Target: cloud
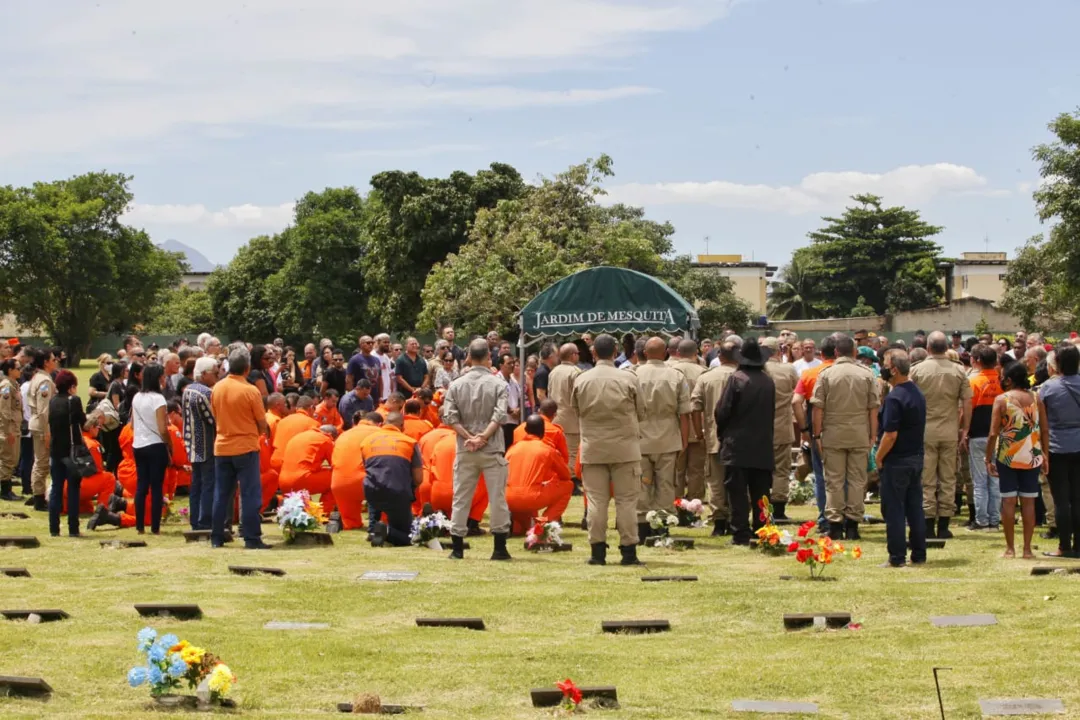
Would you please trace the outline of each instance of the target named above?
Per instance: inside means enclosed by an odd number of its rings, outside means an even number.
[[[445,154],[477,152],[483,150],[483,146],[467,144],[440,144],[410,148],[386,149],[370,149],[347,152],[337,152],[329,154],[330,158],[349,160],[367,158],[405,158],[428,157]]]
[[[665,205],[688,204],[795,214],[813,212],[840,207],[854,194],[869,193],[880,195],[891,204],[919,204],[943,194],[972,194],[996,196],[1008,192],[989,188],[987,179],[971,168],[947,163],[904,166],[883,173],[849,172],[820,172],[805,176],[797,185],[785,186],[758,184],[744,184],[725,180],[644,184],[636,183],[617,185],[608,189],[607,201],[639,205]]]
[[[123,217],[125,223],[138,227],[147,226],[170,227],[199,226],[211,228],[242,228],[269,232],[283,229],[292,222],[295,203],[290,202],[272,206],[260,206],[252,204],[237,205],[214,211],[201,204],[182,205],[164,204],[160,205],[133,203]]]

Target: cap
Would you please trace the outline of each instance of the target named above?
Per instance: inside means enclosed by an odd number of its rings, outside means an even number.
[[[958,330],[953,330],[951,336],[954,337],[962,337],[962,333]]]
[[[867,346],[862,346],[858,348],[858,356],[876,360],[877,356],[873,349]]]
[[[774,352],[778,350],[779,346],[779,342],[777,338],[773,337],[765,337],[760,340],[760,345],[769,349]]]
[[[16,337],[12,337],[7,340],[7,344],[12,347],[20,345],[20,340]]]

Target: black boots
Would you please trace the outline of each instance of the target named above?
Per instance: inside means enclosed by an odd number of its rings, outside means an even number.
[[[386,542],[388,534],[388,526],[384,523],[380,522],[376,522],[371,524],[369,531],[369,537],[372,547],[382,547]]]
[[[620,545],[619,547],[622,557],[619,565],[628,566],[639,565],[643,564],[637,558],[635,545]]]
[[[845,539],[845,532],[847,525],[847,521],[841,522],[830,522],[828,534],[829,538],[834,541],[839,541]]]
[[[452,543],[452,551],[448,558],[459,560],[464,558],[464,538],[455,535],[451,537]]]
[[[592,555],[586,564],[593,565],[606,565],[606,555],[607,543],[592,543],[591,545]]]
[[[35,511],[47,512],[49,508],[48,503],[44,495],[34,495],[32,499],[34,504],[32,506]]]
[[[851,520],[845,520],[844,527],[844,539],[849,540],[860,540],[861,538],[858,529],[858,523]]]
[[[937,520],[937,533],[936,537],[940,539],[946,539],[953,538],[953,535],[949,529],[950,519],[949,517],[939,517]]]
[[[585,531],[589,530],[588,529],[588,518],[587,509],[581,521],[581,529]]]
[[[339,533],[343,530],[341,516],[339,511],[335,509],[330,515],[326,530],[327,534],[334,534]]]
[[[786,515],[786,502],[778,502],[773,502],[773,516],[774,520],[786,520],[790,519]]]
[[[494,541],[494,550],[490,559],[494,561],[507,561],[512,559],[507,550],[506,546],[508,535],[507,533],[493,533]]]
[[[927,518],[925,522],[926,526],[926,538],[933,538],[937,537],[935,522],[935,518]]]
[[[17,501],[22,499],[21,497],[14,494],[13,489],[13,484],[11,480],[0,481],[0,500],[9,501]]]
[[[727,535],[728,529],[728,524],[726,520],[716,520],[714,523],[714,528],[711,534],[712,537],[719,537]]]
[[[102,525],[110,525],[120,527],[121,523],[119,515],[110,511],[105,505],[98,505],[95,512],[88,522],[87,527],[87,531],[92,531]]]
[[[126,511],[127,505],[127,500],[121,496],[123,495],[111,495],[107,506],[110,512],[118,513]]]
[[[467,537],[483,536],[487,533],[480,527],[479,520],[475,520],[470,517],[467,521]]]
[[[646,540],[652,533],[652,528],[648,522],[638,522],[638,532],[639,536],[638,545],[644,545]]]

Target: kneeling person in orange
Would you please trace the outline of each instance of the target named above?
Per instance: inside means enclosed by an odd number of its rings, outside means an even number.
[[[454,466],[457,454],[457,434],[453,431],[437,443],[433,451],[431,466],[431,496],[430,501],[434,509],[443,512],[448,518],[451,516],[454,490]],[[481,475],[472,502],[467,522],[467,536],[476,536],[485,534],[479,524],[488,505],[489,500],[486,486],[482,473]]]
[[[272,445],[270,439],[265,435],[260,435],[259,440],[259,464],[261,491],[261,501],[260,512],[266,512],[271,506],[279,487],[279,472],[272,467]],[[238,517],[234,517],[234,521],[238,521]]]
[[[286,449],[292,439],[302,433],[311,430],[317,430],[320,426],[319,422],[312,417],[310,411],[314,401],[310,398],[305,396],[298,401],[297,411],[277,422],[273,438],[273,451],[271,461],[272,469],[281,473]]]
[[[565,434],[561,426],[553,422],[559,408],[555,400],[547,398],[540,403],[539,414],[543,421],[544,429],[543,442],[552,447],[564,458],[564,462],[569,463],[570,456]],[[525,424],[515,427],[512,443],[516,444],[522,441],[528,433]],[[581,472],[579,467],[575,472]]]
[[[341,520],[343,530],[364,529],[363,506],[365,501],[364,486],[364,461],[360,451],[361,446],[368,437],[380,430],[383,423],[382,416],[373,412],[365,414],[357,412],[353,420],[353,426],[339,437],[335,444],[332,456],[332,466],[331,489],[337,505]]]
[[[364,493],[368,501],[372,517],[385,515],[387,522],[372,522],[370,530],[372,546],[381,546],[387,542],[395,546],[408,546],[411,542],[410,532],[413,518],[411,508],[415,492],[422,480],[422,462],[416,441],[403,432],[404,418],[400,413],[389,413],[382,429],[371,434],[361,443],[361,454],[364,465]]]
[[[421,416],[424,408],[422,401],[414,398],[407,401],[404,405],[404,433],[418,443],[420,439],[433,430],[433,425]]]
[[[508,466],[507,500],[515,534],[524,533],[533,517],[542,516],[559,523],[572,495],[573,485],[566,460],[553,448],[543,441],[545,430],[544,419],[539,415],[530,415],[524,425],[528,432],[520,442],[515,442],[506,454]]]
[[[107,504],[110,497],[115,491],[116,479],[113,473],[105,471],[100,444],[97,440],[98,432],[98,417],[91,417],[85,427],[83,434],[83,441],[95,463],[98,472],[94,475],[82,479],[79,489],[80,495],[79,510],[80,514],[93,514],[99,506]],[[65,484],[63,507],[67,509],[67,488]]]
[[[418,442],[423,468],[423,480],[417,492],[417,497],[413,504],[413,514],[419,517],[422,513],[424,504],[431,503],[433,476],[433,459],[435,447],[443,438],[455,436],[455,432],[450,428],[441,426],[424,435]]]
[[[171,451],[170,464],[167,468],[163,491],[165,496],[171,500],[175,495],[177,487],[190,488],[191,478],[191,466],[189,462],[182,431],[183,423],[180,402],[174,399],[167,402],[167,415],[171,444]]]
[[[285,494],[305,489],[311,496],[320,495],[324,511],[328,515],[334,510],[335,502],[331,487],[332,471],[330,465],[332,458],[337,430],[334,426],[326,425],[318,429],[304,431],[290,440],[285,452],[279,480],[281,489]],[[282,425],[279,423],[279,438]]]

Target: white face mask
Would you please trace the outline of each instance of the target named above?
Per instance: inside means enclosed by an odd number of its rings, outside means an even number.
[[[111,377],[113,366],[111,363],[106,363],[103,367],[103,371],[106,376]]]

